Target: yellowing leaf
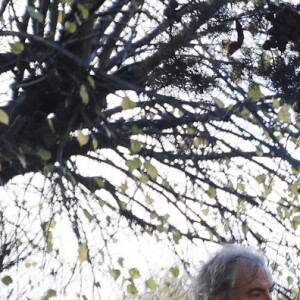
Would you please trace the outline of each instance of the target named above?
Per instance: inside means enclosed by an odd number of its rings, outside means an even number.
[[[88,104],[89,100],[89,96],[85,85],[83,84],[81,84],[80,89],[80,96],[82,100],[82,101],[84,104]]]
[[[78,130],[77,135],[77,139],[80,145],[81,146],[86,145],[88,143],[89,139],[89,135],[84,134],[81,130]]]
[[[78,252],[78,258],[81,263],[88,260],[88,248],[86,243],[82,243],[79,245]]]
[[[0,109],[0,123],[7,125],[9,124],[9,116],[4,110]]]
[[[136,103],[131,100],[127,97],[124,97],[122,101],[121,105],[124,110],[132,109],[136,107]]]

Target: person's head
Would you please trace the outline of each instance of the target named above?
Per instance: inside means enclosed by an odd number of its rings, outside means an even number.
[[[267,267],[265,257],[251,249],[236,245],[226,245],[201,267],[195,283],[195,300],[271,300],[271,292],[273,287],[273,283],[271,275]]]

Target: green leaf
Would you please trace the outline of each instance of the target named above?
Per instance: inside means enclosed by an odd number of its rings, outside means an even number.
[[[131,160],[126,160],[125,164],[126,164],[128,168],[132,171],[132,170],[140,168],[142,164],[140,159],[138,158]]]
[[[13,42],[15,43],[10,43],[10,46],[13,53],[17,55],[21,54],[24,50],[24,44],[20,42]]]
[[[256,148],[256,155],[261,157],[262,156],[264,155],[264,152],[261,146],[259,144]]]
[[[170,214],[166,214],[162,215],[160,219],[165,222],[170,218]]]
[[[66,21],[64,26],[66,30],[70,33],[75,33],[77,29],[77,26],[75,22]]]
[[[291,121],[291,116],[290,114],[288,105],[283,105],[280,109],[279,111],[276,119],[279,121],[281,121],[285,123],[290,123]]]
[[[176,278],[179,276],[179,268],[177,267],[171,267],[169,270],[173,277]]]
[[[85,85],[83,84],[81,84],[80,89],[80,97],[82,101],[84,104],[88,104],[89,100],[89,96]]]
[[[137,268],[133,268],[129,270],[130,277],[133,279],[136,279],[140,277],[140,273],[138,269]]]
[[[145,200],[148,205],[152,205],[153,203],[153,199],[151,197],[147,195]]]
[[[125,183],[121,183],[120,188],[124,191],[128,190],[128,186],[127,182],[123,182]]]
[[[245,236],[247,236],[247,234],[249,231],[249,227],[247,225],[243,224],[242,225],[242,230]]]
[[[40,149],[37,151],[37,155],[43,160],[46,161],[51,159],[51,154],[48,150],[44,149]]]
[[[218,108],[222,109],[222,107],[223,109],[225,105],[224,105],[223,101],[216,97],[212,97],[212,99]]]
[[[141,134],[144,135],[144,134],[143,130],[138,127],[139,126],[133,125],[131,129],[133,135]]]
[[[197,148],[201,146],[207,146],[209,142],[208,141],[207,139],[199,137],[196,137],[193,141],[193,145]]]
[[[266,174],[261,174],[257,176],[256,177],[256,181],[260,184],[261,183],[265,183],[266,179]]]
[[[166,232],[167,231],[165,227],[162,225],[157,225],[156,228],[159,233]]]
[[[174,229],[172,230],[173,240],[174,240],[176,244],[178,244],[180,239],[182,238],[182,235],[178,230]]]
[[[209,208],[205,208],[201,210],[205,217],[206,216],[209,214]]]
[[[99,146],[98,140],[95,138],[93,138],[92,141],[93,150],[96,150]]]
[[[217,194],[216,189],[215,187],[211,186],[210,186],[207,192],[208,196],[211,198],[215,199]]]
[[[137,153],[141,150],[143,143],[139,141],[135,140],[131,140],[131,145],[130,149],[132,153]]]
[[[300,224],[300,216],[295,216],[292,221],[292,227],[295,231],[297,229]]]
[[[112,276],[114,280],[117,280],[121,273],[122,272],[118,269],[113,269],[109,271],[110,275]]]
[[[0,123],[7,125],[9,125],[9,116],[4,110],[0,109]]]
[[[73,4],[74,0],[60,0],[61,3],[63,3],[71,5]]]
[[[288,276],[287,279],[288,285],[292,285],[294,282],[294,278],[290,276]]]
[[[51,241],[47,241],[47,252],[50,253],[53,251],[53,243]],[[50,236],[50,234],[47,235]],[[52,237],[52,234],[51,235]]]
[[[60,24],[64,24],[63,23],[65,16],[65,12],[62,10],[58,10],[58,21]]]
[[[17,157],[20,163],[25,170],[27,166],[26,156],[25,158],[25,156],[21,154],[17,154]]]
[[[78,141],[80,146],[83,146],[87,144],[89,140],[89,135],[85,134],[80,130],[78,130],[77,133],[77,141]]]
[[[95,177],[93,178],[95,182],[99,188],[103,188],[105,186],[105,182],[103,178],[97,177]]]
[[[83,19],[87,19],[89,16],[89,10],[83,5],[79,3],[77,5],[78,10],[80,11]]]
[[[53,219],[47,222],[44,222],[42,226],[45,233],[46,233],[50,230],[55,228],[56,226],[56,221]]]
[[[9,276],[6,276],[1,279],[2,283],[8,286],[9,285],[13,283],[13,279]]]
[[[51,231],[49,229],[48,231],[44,231],[44,235],[46,240],[47,252],[50,253],[53,251],[53,235]]]
[[[148,162],[144,162],[144,166],[148,173],[151,179],[154,180],[156,179],[158,175],[158,171],[157,170],[152,164]]]
[[[121,258],[118,258],[118,262],[121,267],[123,267],[124,262],[124,258],[123,257],[119,257]]]
[[[147,184],[149,180],[149,176],[148,175],[143,173],[140,177],[140,179],[139,179],[142,184]]]
[[[44,17],[42,13],[41,13],[33,7],[28,5],[27,10],[31,18],[39,22],[39,23],[43,23],[44,19]]]
[[[79,245],[78,252],[78,258],[81,263],[83,263],[83,262],[88,260],[88,248],[86,243],[82,243]]]
[[[90,213],[87,209],[83,209],[83,212],[85,216],[88,220],[90,223],[94,218],[95,217],[91,214]]]
[[[248,92],[248,97],[254,99],[254,100],[258,100],[265,95],[261,92],[259,85],[255,83],[253,83],[250,88]]]
[[[170,285],[168,284],[169,285],[165,285],[162,289],[162,293],[164,294],[168,294],[170,291]]]
[[[128,285],[127,288],[127,292],[130,294],[134,295],[138,293],[138,291],[135,285],[133,284],[135,283],[132,283]]]
[[[145,281],[145,283],[146,287],[152,290],[158,289],[157,288],[158,286],[155,281],[151,278]]]
[[[136,103],[131,100],[130,100],[127,96],[123,98],[122,101],[121,105],[124,110],[132,109],[136,107]]]
[[[47,294],[48,298],[56,297],[57,295],[57,294],[56,290],[50,289],[47,291]]]
[[[94,78],[90,75],[89,76],[88,74],[87,79],[90,85],[94,90],[95,88],[95,82]]]

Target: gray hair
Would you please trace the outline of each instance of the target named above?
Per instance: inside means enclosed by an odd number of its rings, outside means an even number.
[[[230,291],[234,284],[237,277],[237,273],[238,267],[242,264],[246,264],[250,266],[253,273],[253,279],[259,270],[263,269],[267,269],[265,257],[252,249],[236,245],[229,244],[226,245],[203,265],[202,266],[196,279],[194,291],[196,300],[211,300],[212,296],[217,296]]]

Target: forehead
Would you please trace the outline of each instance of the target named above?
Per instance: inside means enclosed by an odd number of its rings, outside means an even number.
[[[255,271],[253,267],[241,266],[243,267],[238,268],[237,277],[234,285],[234,289],[244,289],[261,288],[269,290],[272,287],[273,283],[272,277],[269,271],[265,268],[261,268]]]

